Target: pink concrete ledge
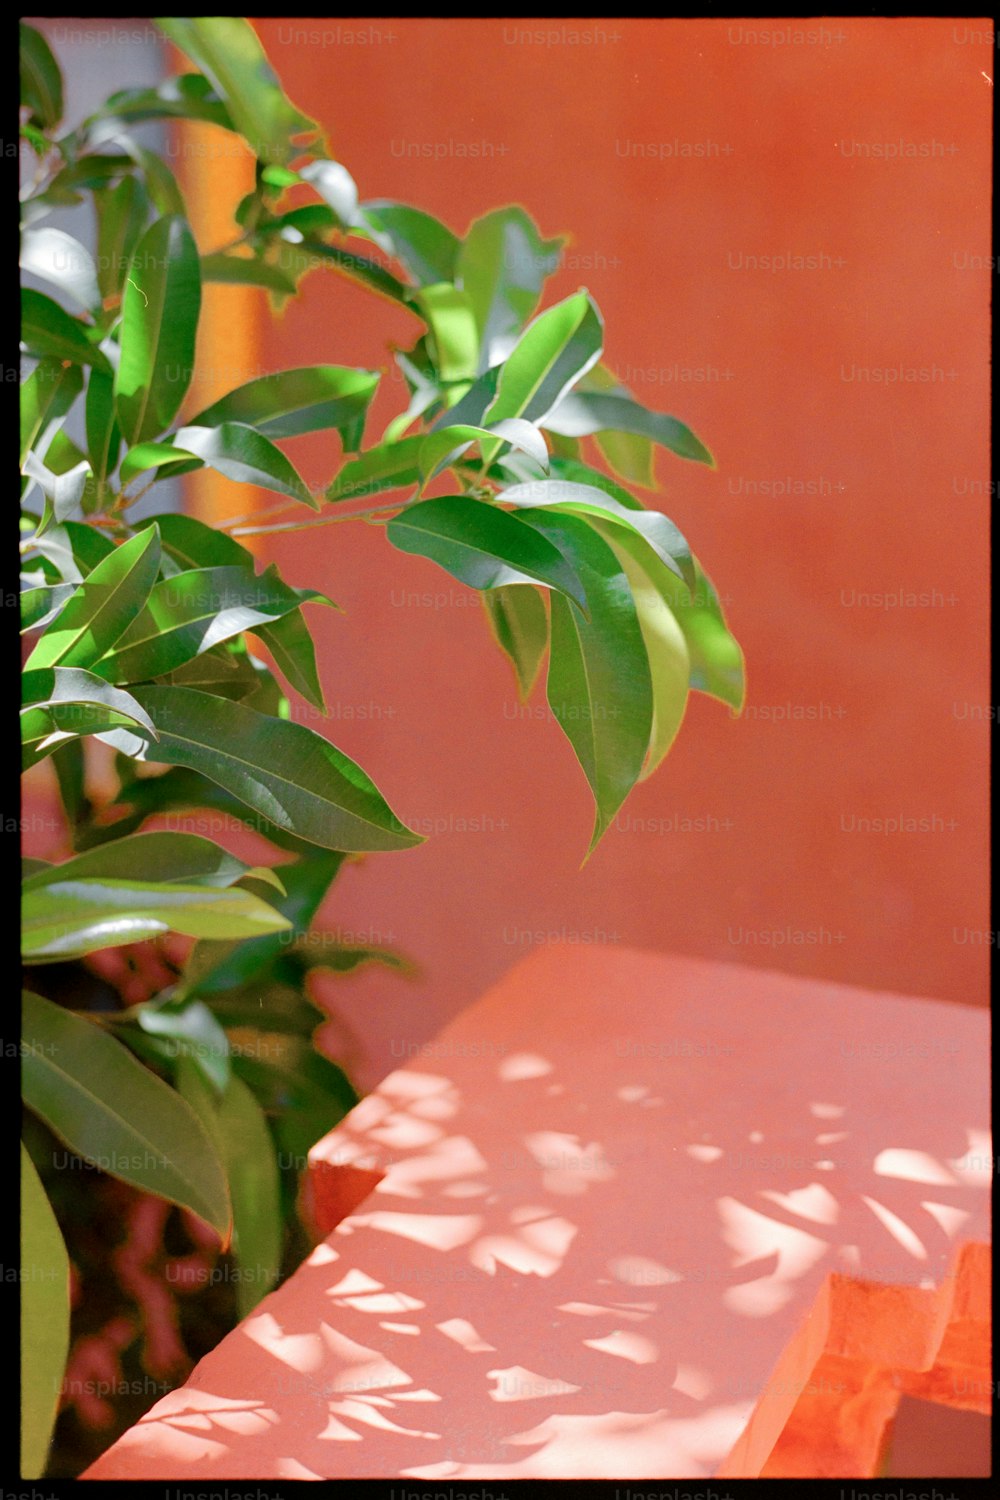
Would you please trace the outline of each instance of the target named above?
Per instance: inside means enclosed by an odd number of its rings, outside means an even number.
[[[636,952],[566,947],[536,951],[386,1080],[312,1151],[313,1211],[328,1236],[306,1262],[85,1474],[95,1479],[397,1477],[436,1479],[711,1477],[722,1469],[756,1410],[793,1411],[800,1394],[781,1357],[808,1317],[829,1274],[926,1290],[943,1284],[960,1242],[989,1240],[988,1024],[985,1012],[705,961]]]

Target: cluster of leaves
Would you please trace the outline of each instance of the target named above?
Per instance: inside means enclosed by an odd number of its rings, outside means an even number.
[[[159,22],[197,69],[154,88],[120,92],[76,130],[60,136],[62,78],[43,37],[22,25],[22,132],[38,163],[22,202],[21,264],[62,298],[22,289],[22,349],[36,361],[21,389],[23,628],[35,637],[24,674],[23,764],[52,759],[76,853],[60,865],[29,862],[24,881],[24,960],[42,974],[96,951],[171,931],[197,940],[178,984],[124,1013],[85,1013],[31,992],[24,998],[25,1103],[74,1152],[206,1219],[248,1264],[276,1267],[280,1254],[278,1144],[298,1158],[354,1099],[347,1081],[309,1042],[318,1018],[304,990],[311,967],[341,970],[394,954],[307,944],[303,937],[346,856],[419,844],[362,768],[323,737],[290,719],[288,690],[324,708],[305,607],[331,602],[256,566],[234,534],[170,512],[135,520],[129,509],[158,482],[205,467],[320,513],[304,525],[356,517],[384,526],[387,540],[481,591],[488,619],[527,697],[548,652],[547,700],[583,768],[596,804],[592,850],[633,786],[661,763],[679,729],[691,688],[741,707],[744,667],[712,586],[677,527],[629,488],[654,486],[654,447],[698,464],[712,458],[680,420],[644,408],[602,363],[603,318],[586,289],[536,314],[563,242],[544,239],[521,207],[504,207],[474,221],[463,239],[422,210],[387,200],[364,201],[316,127],[286,99],[248,22],[227,16]],[[322,364],[256,378],[178,424],[193,375],[202,284],[213,280],[264,286],[279,303],[321,264],[408,308],[422,325],[412,349],[395,354],[410,401],[374,444],[364,435],[380,372]],[[163,160],[136,141],[131,126],[152,120],[203,121],[241,136],[256,159],[255,190],[238,206],[232,244],[201,254],[186,220],[180,189]],[[52,1294],[65,1274],[27,1284],[37,1335],[27,1348],[25,1474],[42,1472],[67,1338],[67,1305]],[[199,806],[263,833],[288,862],[253,868],[196,834],[142,831],[146,819]],[[66,1250],[31,1154],[24,1152],[25,1252],[33,1263],[66,1267]],[[276,440],[335,430],[345,455],[324,493],[313,494]],[[111,817],[88,802],[84,745],[90,737],[114,749],[121,783]],[[44,218],[88,194],[96,211],[98,256]],[[85,446],[67,436],[66,418],[82,402]],[[268,1288],[260,1275],[247,1281],[242,1313]],[[269,1034],[280,1048],[233,1044]]]

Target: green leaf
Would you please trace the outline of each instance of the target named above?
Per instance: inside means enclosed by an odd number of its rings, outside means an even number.
[[[417,483],[420,476],[419,462],[424,436],[415,435],[395,441],[379,444],[344,464],[326,493],[326,501],[333,502],[364,497]]]
[[[286,921],[273,907],[247,891],[173,882],[67,877],[24,892],[22,911],[22,956],[26,963],[74,958],[99,949],[139,942],[171,931],[198,938],[244,938],[288,927]]]
[[[157,23],[171,41],[185,52],[211,84],[224,104],[236,129],[248,140],[258,158],[265,163],[285,164],[298,152],[292,138],[306,133],[316,134],[316,123],[296,109],[285,95],[250,22],[237,16],[215,16],[202,18],[157,18]]]
[[[527,701],[534,685],[548,642],[548,620],[542,596],[533,588],[517,585],[502,587],[483,593],[483,602],[491,629],[497,642],[514,665],[522,701]]]
[[[300,168],[298,174],[299,179],[310,184],[333,212],[341,227],[348,230],[354,223],[357,215],[358,195],[356,184],[347,169],[337,162],[317,159]]]
[[[26,1045],[21,1077],[25,1102],[72,1151],[120,1180],[195,1212],[225,1236],[230,1226],[230,1205],[224,1173],[207,1134],[190,1107],[166,1083],[138,1062],[120,1042],[80,1015],[27,992],[23,998],[23,1034]]]
[[[670,749],[683,721],[689,692],[690,658],[684,635],[673,612],[668,606],[650,572],[650,566],[661,566],[650,555],[648,547],[637,535],[611,524],[597,522],[595,526],[613,551],[624,571],[630,586],[648,656],[653,692],[653,719],[646,762],[640,780],[644,780],[655,771]]]
[[[674,576],[652,559],[647,559],[644,564],[664,600],[673,612],[684,635],[690,658],[690,687],[727,703],[737,714],[742,710],[745,694],[744,664],[742,651],[728,629],[714,586],[695,559],[695,588],[691,594]]]
[[[254,256],[217,253],[212,255],[206,255],[201,257],[201,278],[203,283],[208,282],[257,286],[289,296],[294,295],[296,289],[295,282],[278,267]]]
[[[290,930],[247,940],[238,944],[206,941],[196,944],[186,967],[185,976],[191,993],[210,995],[248,984],[267,974],[281,955],[288,953],[290,945],[306,932],[343,863],[343,854],[312,851],[309,856],[281,868],[286,889],[275,904],[291,925]]]
[[[498,422],[491,430],[469,424],[446,426],[426,435],[419,451],[418,468],[423,485],[427,483],[477,442],[483,447],[483,439],[492,446],[498,438],[530,456],[542,468],[548,468],[548,452],[544,439],[533,424],[517,419]]]
[[[122,302],[121,353],[115,380],[115,398],[121,430],[129,446],[152,439],[168,427],[179,409],[192,377],[201,296],[200,267],[196,245],[185,220],[177,214],[156,220],[138,242],[127,272]]]
[[[154,468],[163,471],[156,476],[157,481],[163,477],[173,478],[203,467],[203,461],[170,443],[145,442],[131,447],[122,460],[119,478],[122,485],[127,485],[140,474]]]
[[[49,356],[61,361],[94,366],[105,371],[111,370],[108,359],[96,345],[90,342],[85,325],[71,316],[51,298],[30,288],[21,288],[21,341],[29,354],[42,358]]]
[[[19,262],[21,268],[56,286],[63,294],[86,312],[92,312],[101,307],[101,296],[98,286],[97,269],[91,254],[72,236],[56,228],[45,226],[37,228],[27,228],[22,232]]]
[[[559,549],[518,518],[488,503],[452,494],[411,505],[387,524],[386,533],[389,542],[401,551],[429,558],[464,583],[480,590],[514,583],[539,582],[576,600],[585,608],[585,598],[579,578]]]
[[[308,256],[324,263],[377,292],[391,301],[407,305],[410,294],[407,287],[375,260],[329,245],[313,237],[306,237],[295,247]]]
[[[613,471],[629,482],[649,488],[655,487],[653,442],[647,437],[633,433],[609,430],[595,433],[595,442],[605,461]],[[603,363],[597,363],[584,377],[578,388],[580,393],[591,392],[612,394],[632,398],[632,394]],[[579,445],[580,439],[561,437],[560,441]],[[559,435],[552,434],[553,440]]]
[[[162,1040],[159,1056],[167,1058],[190,1058],[197,1068],[214,1088],[223,1090],[231,1079],[228,1039],[221,1025],[209,1007],[200,1001],[178,1001],[169,999],[149,1002],[134,1007],[123,1015],[121,1019],[136,1023],[144,1034]],[[179,1088],[182,1097],[188,1097],[183,1089]]]
[[[567,508],[578,514],[594,515],[641,536],[656,555],[693,589],[695,580],[694,567],[688,543],[673,522],[658,511],[626,508],[602,488],[558,480],[540,480],[508,487],[501,492],[501,499],[520,508],[553,507]]]
[[[629,492],[600,470],[595,469],[574,457],[554,455],[550,458],[550,470],[552,478],[601,489],[615,500],[626,510],[644,510],[642,503]]]
[[[140,687],[133,694],[155,722],[160,737],[157,743],[122,730],[103,738],[135,759],[156,761],[200,771],[278,827],[320,847],[355,852],[408,848],[425,840],[400,822],[365,772],[328,741],[305,726],[266,717],[240,704],[179,687]]]
[[[248,1086],[233,1076],[218,1106],[218,1121],[223,1140],[233,1213],[233,1251],[241,1274],[237,1282],[237,1316],[246,1317],[267,1293],[273,1290],[279,1276],[282,1246],[282,1222],[278,1160],[264,1113]]]
[[[185,514],[168,512],[138,523],[143,529],[156,525],[160,532],[163,553],[168,556],[183,569],[193,569],[232,565],[253,568],[255,560],[252,553],[229,535]]]
[[[412,978],[417,972],[415,965],[402,954],[392,949],[374,946],[342,946],[330,943],[325,945],[317,951],[301,946],[293,949],[296,958],[303,963],[309,971],[318,969],[341,974],[350,973],[369,964],[374,964],[391,969]],[[313,936],[323,939],[327,936],[321,933]]]
[[[545,280],[557,270],[563,239],[542,240],[536,226],[523,208],[515,205],[495,210],[472,223],[455,260],[453,278],[467,294],[477,326],[481,350],[480,372],[508,355],[518,333],[537,304]]]
[[[58,865],[52,865],[24,882],[24,891],[36,890],[50,884],[86,879],[126,879],[132,881],[228,888],[252,872],[251,868],[207,838],[188,833],[157,831],[135,834],[79,855]]]
[[[206,78],[197,73],[184,73],[176,77],[169,78],[155,88],[136,88],[120,91],[109,97],[99,111],[85,122],[89,128],[98,120],[113,117],[135,123],[148,120],[172,118],[204,121],[231,130],[235,128],[227,110]]]
[[[40,1479],[45,1472],[69,1348],[70,1308],[70,1267],[67,1251],[54,1214],[32,1160],[21,1143],[21,1213],[20,1224],[21,1426],[20,1475],[27,1479]]]
[[[155,212],[162,218],[177,217],[184,218],[186,210],[183,196],[176,178],[161,156],[141,146],[123,132],[118,138],[123,146],[134,160],[142,175],[145,189]]]
[[[20,625],[21,633],[41,628],[57,615],[66,601],[74,591],[74,584],[60,584],[53,586],[41,586],[23,589],[19,596],[21,620]]]
[[[540,315],[523,333],[501,369],[496,396],[485,413],[490,425],[503,418],[520,417],[547,425],[548,416],[575,383],[599,359],[603,343],[603,325],[596,305],[585,291],[581,291]],[[484,462],[489,463],[494,455],[484,451]]]
[[[193,425],[210,428],[226,422],[247,423],[269,438],[280,438],[332,428],[342,428],[364,417],[379,382],[378,372],[332,365],[318,365],[278,372],[252,381],[234,390],[192,419]]]
[[[611,430],[634,434],[654,441],[680,457],[714,466],[712,455],[690,429],[673,417],[648,410],[630,397],[624,395],[571,391],[541,425],[564,436],[579,437]]]
[[[390,200],[369,200],[361,206],[360,221],[370,238],[384,251],[400,262],[419,286],[426,286],[436,283],[454,283],[459,241],[453,232],[433,216],[411,206]]]
[[[551,640],[547,690],[549,706],[570,742],[590,784],[597,808],[590,853],[596,846],[642,771],[653,726],[653,691],[645,643],[627,577],[613,551],[584,519],[569,513],[533,512],[527,520],[572,558],[585,588],[590,617],[587,621],[557,593],[551,596]]]
[[[78,364],[63,365],[59,359],[47,357],[40,360],[33,371],[21,385],[20,400],[20,465],[22,470],[29,451],[33,448],[43,454],[47,443],[59,428],[82,389],[83,379],[81,370]]]
[[[82,746],[77,738],[55,747],[50,761],[56,772],[60,797],[68,824],[75,838],[75,829],[90,816],[91,804],[86,792],[86,765]]]
[[[115,187],[94,190],[94,200],[98,219],[97,268],[101,298],[114,299],[121,291],[129,265],[139,240],[144,231],[149,211],[149,201],[143,185],[134,174],[126,174]]]
[[[159,533],[154,526],[130,539],[94,567],[67,602],[60,614],[46,629],[25,664],[26,670],[59,665],[70,667],[89,667],[113,646],[145,604],[157,574],[160,554]]]
[[[81,454],[75,466],[56,472],[47,466],[34,452],[30,452],[24,462],[24,474],[39,484],[46,498],[46,505],[40,529],[44,528],[46,515],[58,521],[64,521],[82,514],[82,503],[90,473],[89,466]],[[57,432],[48,458],[62,434]],[[70,454],[74,451],[76,445],[70,445]]]
[[[294,610],[270,624],[256,627],[255,633],[271,653],[275,663],[286,679],[308,702],[322,711],[326,708],[317,667],[314,642],[301,610]]]
[[[181,665],[168,674],[163,674],[163,680],[172,685],[184,686],[238,701],[245,699],[258,692],[261,685],[260,676],[251,658],[240,642],[229,642],[204,652]]]
[[[234,1071],[251,1087],[259,1103],[272,1117],[280,1148],[290,1155],[300,1158],[357,1103],[357,1095],[342,1071],[314,1048],[309,1041],[298,1036],[271,1034],[259,1049],[252,1047],[252,1033],[248,1033],[248,1042],[233,1057]],[[261,1061],[257,1051],[268,1061]]]
[[[85,408],[86,435],[88,455],[95,480],[100,488],[105,484],[108,476],[116,467],[121,444],[121,437],[115,414],[112,376],[98,370],[92,370],[89,376]]]
[[[436,431],[447,425],[459,425],[464,424],[483,425],[486,421],[486,413],[494,400],[503,367],[498,365],[488,370],[476,379],[468,390],[457,403],[445,411],[433,422],[431,430]]]
[[[316,592],[291,589],[282,582],[273,566],[259,577],[246,567],[236,566],[191,570],[160,581],[154,586],[145,605],[109,653],[94,665],[96,673],[110,681],[138,681],[160,676],[223,641],[286,615],[304,602],[330,603]]]
[[[172,445],[179,450],[193,454],[209,466],[233,481],[257,485],[302,502],[318,511],[319,505],[292,464],[270,440],[252,427],[236,421],[226,421],[217,426],[192,425],[180,428],[173,436]]]
[[[79,669],[57,667],[24,672],[22,679],[22,689],[26,705],[20,716],[21,737],[25,765],[34,764],[64,740],[105,731],[121,726],[137,725],[155,734],[154,727],[146,714],[128,693],[111,687],[93,674]]]
[[[470,301],[467,294],[446,282],[423,287],[414,293],[412,298],[428,325],[434,352],[434,360],[443,383],[471,381],[478,373],[479,339]]]
[[[63,112],[63,94],[61,73],[47,42],[38,30],[22,22],[19,27],[20,74],[20,100],[28,107],[30,120],[43,129],[50,129],[59,123]]]
[[[67,582],[80,583],[101,562],[117,550],[111,538],[91,525],[68,520],[60,525],[52,526],[45,535],[33,542],[33,550],[38,552],[54,570],[56,574]]]

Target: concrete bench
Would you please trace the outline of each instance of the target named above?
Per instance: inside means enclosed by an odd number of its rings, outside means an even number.
[[[326,1237],[301,1267],[89,1470],[85,1478],[410,1477],[430,1480],[583,1477],[644,1478],[759,1473],[826,1347],[832,1284],[880,1282],[938,1300],[963,1243],[989,1240],[988,1017],[983,1011],[712,962],[598,946],[539,948],[393,1073],[311,1152],[311,1210]],[[811,1311],[826,1305],[823,1338],[801,1341]],[[875,1367],[898,1334],[888,1317],[884,1345],[862,1351]]]

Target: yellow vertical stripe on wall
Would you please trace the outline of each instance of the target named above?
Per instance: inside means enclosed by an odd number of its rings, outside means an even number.
[[[237,204],[254,187],[254,159],[240,138],[217,127],[199,122],[183,122],[172,132],[170,149],[175,159],[171,162],[186,200],[193,233],[202,254],[213,253],[230,243],[238,233],[233,216]],[[206,282],[203,288],[194,377],[181,413],[187,419],[235,387],[264,373],[260,367],[260,320],[266,293],[255,288]],[[210,525],[260,507],[262,493],[205,468],[185,478],[185,510]],[[171,48],[171,69],[188,70],[187,60]],[[244,544],[254,548],[257,538],[246,538]]]

